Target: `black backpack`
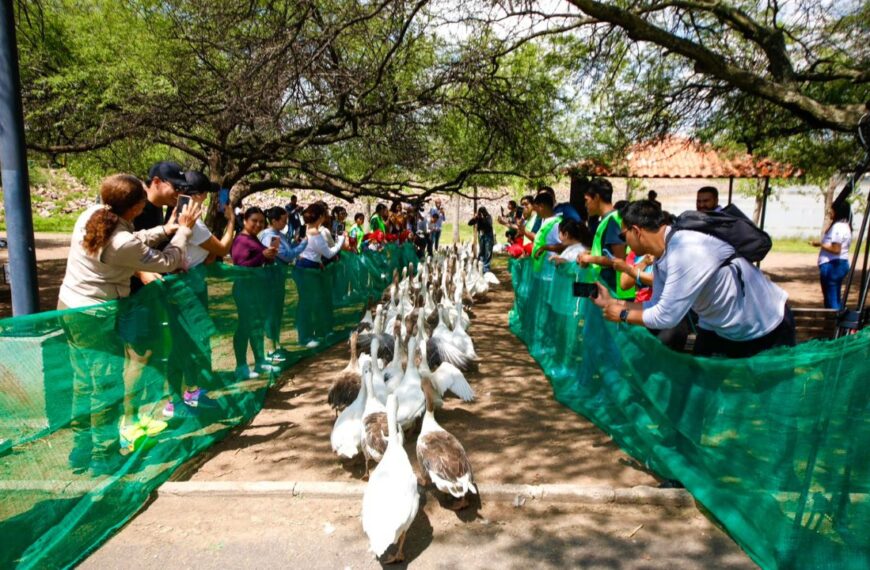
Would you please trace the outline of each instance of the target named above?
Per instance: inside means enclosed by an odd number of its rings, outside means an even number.
[[[673,236],[675,231],[684,230],[690,230],[700,232],[717,238],[734,247],[736,253],[722,265],[726,265],[736,257],[742,257],[751,262],[759,262],[765,257],[772,247],[772,242],[770,236],[758,227],[735,206],[730,204],[718,212],[713,211],[709,212],[687,211],[677,217],[669,237]]]

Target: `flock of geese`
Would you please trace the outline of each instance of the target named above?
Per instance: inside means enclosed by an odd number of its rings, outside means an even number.
[[[474,298],[487,292],[499,280],[490,272],[484,272],[482,262],[475,259],[472,245],[442,250],[419,264],[415,272],[413,265],[404,268],[400,277],[397,270],[381,304],[366,309],[365,314],[350,339],[350,362],[335,378],[328,392],[328,402],[337,414],[331,437],[332,450],[341,458],[351,459],[361,455],[365,462],[367,484],[362,503],[362,524],[374,554],[380,558],[393,543],[398,545],[396,553],[384,563],[402,562],[405,536],[417,514],[419,502],[418,483],[424,487],[429,483],[457,500],[449,507],[458,510],[467,506],[469,493],[477,494],[471,466],[461,442],[436,421],[435,410],[443,406],[444,393],[450,392],[464,401],[473,401],[475,394],[464,374],[476,368],[477,355],[467,330],[471,322],[468,311]],[[417,432],[416,452],[421,475],[418,479],[404,448],[405,436]]]

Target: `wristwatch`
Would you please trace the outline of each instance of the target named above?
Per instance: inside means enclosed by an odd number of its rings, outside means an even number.
[[[629,309],[625,308],[625,309],[621,310],[619,314],[619,320],[624,323],[627,323],[627,321],[629,314]]]

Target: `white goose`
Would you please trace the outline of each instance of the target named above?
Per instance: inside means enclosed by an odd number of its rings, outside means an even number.
[[[417,341],[416,337],[411,337],[408,344],[408,360],[406,370],[399,385],[394,392],[398,399],[398,421],[403,430],[409,429],[423,413],[425,409],[425,398],[421,386],[421,378],[416,363]]]
[[[440,407],[443,402],[442,398],[445,392],[449,391],[465,401],[473,401],[475,396],[474,392],[461,370],[449,362],[442,362],[433,373],[430,369],[430,365],[427,356],[428,348],[424,342],[421,346],[422,357],[419,369],[421,378],[425,378],[428,374],[431,376],[438,394],[436,401],[436,405]]]
[[[364,383],[360,388],[357,396],[353,403],[341,412],[335,422],[330,438],[333,451],[341,457],[350,459],[354,457],[360,452],[362,436],[362,416],[364,409],[366,397],[366,389]]]
[[[460,510],[468,505],[468,493],[479,493],[473,481],[473,473],[464,448],[457,438],[442,428],[434,418],[434,398],[432,377],[426,374],[423,378],[423,390],[426,395],[426,409],[420,434],[417,440],[416,450],[418,461],[424,478],[434,483],[438,490],[456,497],[460,500],[449,507],[454,510]]]
[[[407,531],[415,519],[419,506],[419,491],[417,485],[417,479],[407,455],[398,437],[397,414],[397,399],[395,395],[390,395],[387,400],[388,444],[381,461],[372,472],[364,493],[362,508],[362,522],[363,528],[370,541],[370,548],[379,558],[391,544],[398,543],[397,553],[383,563],[400,562],[404,560],[403,547]]]

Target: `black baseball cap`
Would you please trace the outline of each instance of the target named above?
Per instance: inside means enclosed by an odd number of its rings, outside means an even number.
[[[178,189],[183,193],[192,195],[210,192],[217,192],[219,189],[219,185],[211,182],[207,176],[198,171],[184,171],[185,184],[183,188]]]
[[[155,178],[171,183],[176,191],[183,191],[188,185],[183,168],[177,163],[169,161],[163,161],[155,164],[148,170],[148,183]]]

